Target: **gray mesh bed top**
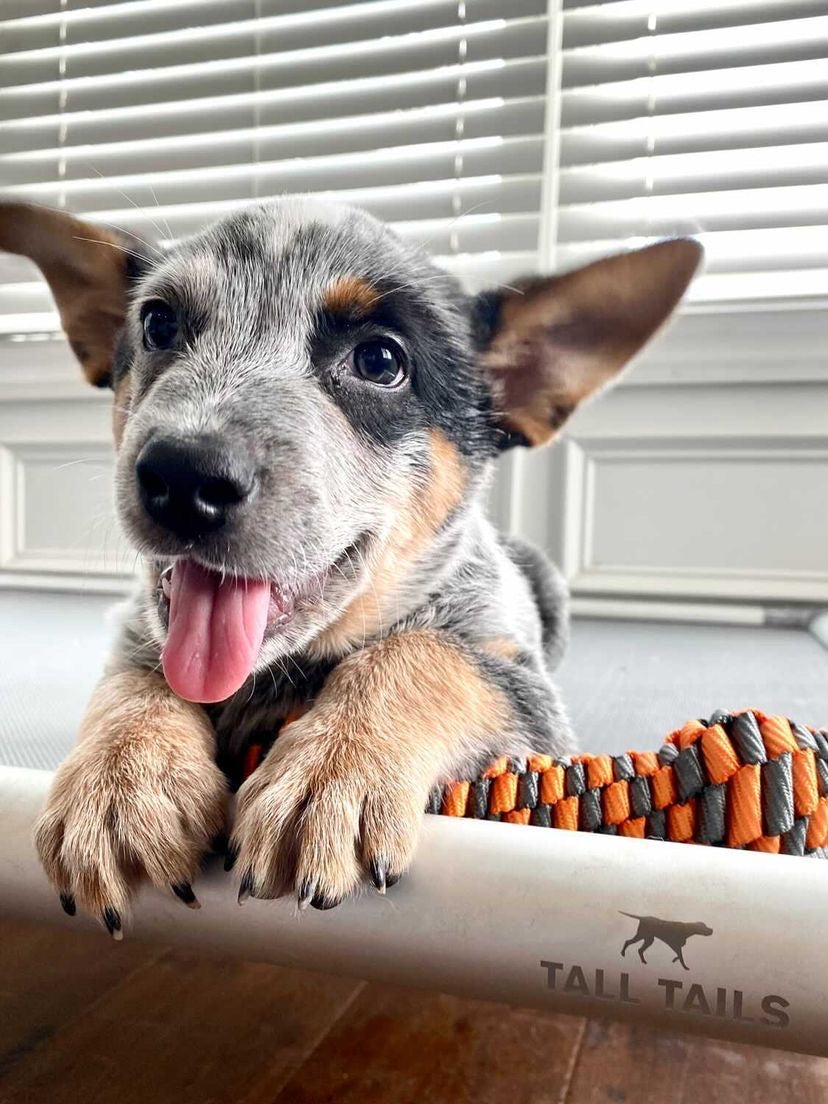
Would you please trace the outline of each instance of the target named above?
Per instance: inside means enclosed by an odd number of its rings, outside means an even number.
[[[666,733],[691,717],[706,717],[717,708],[735,709],[751,706],[813,725],[828,724],[828,653],[804,630],[590,620],[575,621],[572,642],[558,680],[582,747],[587,751],[617,753],[630,748],[657,748]],[[71,747],[82,711],[102,668],[112,630],[107,612],[115,603],[111,597],[0,590],[0,764],[53,769]]]

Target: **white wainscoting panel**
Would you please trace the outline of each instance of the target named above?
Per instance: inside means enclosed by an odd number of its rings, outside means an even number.
[[[114,575],[123,574],[132,558],[126,552],[114,515],[112,499],[113,458],[111,447],[89,442],[68,440],[62,443],[45,444],[33,441],[6,446],[4,460],[12,466],[10,485],[13,494],[6,508],[11,519],[12,547],[2,561],[3,569]]]
[[[114,454],[111,436],[111,393],[98,392],[84,383],[63,341],[3,343],[0,379],[0,585],[47,588],[121,591],[128,588],[136,560],[124,543],[115,514],[112,481]]]
[[[828,513],[812,508],[825,493],[828,447],[809,447],[806,441],[780,439],[769,443],[639,438],[626,441],[587,440],[568,445],[575,454],[570,458],[567,509],[574,527],[569,577],[578,590],[620,595],[644,591],[660,595],[788,600],[809,600],[828,593]]]

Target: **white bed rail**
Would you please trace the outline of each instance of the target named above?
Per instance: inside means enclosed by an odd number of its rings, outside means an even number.
[[[199,950],[573,1013],[642,1019],[667,1027],[828,1056],[828,864],[817,860],[427,816],[421,846],[413,869],[385,898],[371,891],[328,912],[299,912],[291,900],[236,902],[235,881],[215,864],[196,883],[201,910],[187,910],[170,894],[143,890],[125,926],[126,936]],[[64,916],[39,867],[31,841],[32,825],[52,777],[46,772],[0,767],[0,915],[53,923],[69,930],[94,921]],[[119,953],[100,926],[102,953]],[[683,966],[665,939],[678,946],[688,969]]]

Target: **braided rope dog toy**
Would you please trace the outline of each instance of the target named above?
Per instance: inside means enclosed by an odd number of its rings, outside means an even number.
[[[707,721],[693,720],[670,734],[658,752],[630,752],[619,755],[578,755],[558,760],[538,754],[518,763],[502,757],[473,781],[456,781],[433,791],[426,811],[448,815],[679,842],[692,842],[775,853],[828,857],[828,730],[813,730],[782,717],[747,710],[733,714],[717,711]]]
[[[426,809],[428,813],[626,836],[828,858],[828,730],[811,729],[783,717],[747,710],[731,714],[717,710],[707,721],[693,720],[668,735],[660,750],[619,754],[579,755],[559,759],[537,754],[520,761],[500,758],[473,780],[454,781],[432,791]],[[242,777],[247,777],[257,768],[267,748],[254,742],[245,749]]]

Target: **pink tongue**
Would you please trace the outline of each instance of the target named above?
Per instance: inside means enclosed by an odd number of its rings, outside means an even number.
[[[271,590],[269,581],[225,579],[222,583],[220,574],[207,570],[188,560],[179,560],[174,566],[171,583],[169,631],[162,655],[164,674],[172,690],[181,698],[202,703],[222,701],[239,689],[253,670],[265,632]]]

